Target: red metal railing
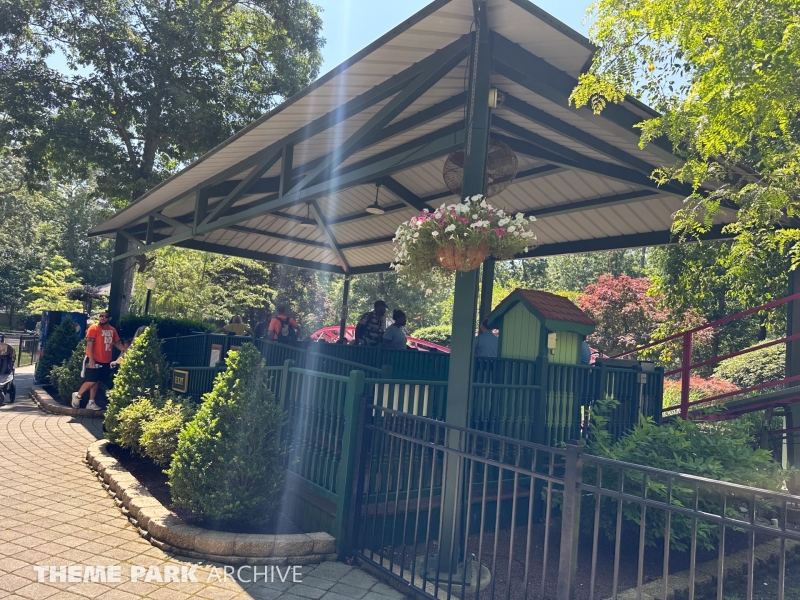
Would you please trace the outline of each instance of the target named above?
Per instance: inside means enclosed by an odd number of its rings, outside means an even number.
[[[711,365],[733,357],[742,355],[771,346],[789,342],[800,338],[800,333],[763,343],[746,349],[694,363],[692,363],[692,355],[693,335],[698,332],[720,326],[735,320],[782,305],[795,300],[800,300],[800,292],[786,297],[764,304],[685,331],[674,334],[612,357],[617,358],[633,355],[645,350],[673,341],[681,339],[682,344],[681,367],[666,372],[665,376],[680,374],[681,378],[681,388],[680,415],[682,419],[688,419],[690,407],[702,404],[707,404],[724,399],[800,380],[799,375],[761,384],[738,390],[690,402],[690,376],[693,369]],[[800,397],[800,387],[797,393]]]

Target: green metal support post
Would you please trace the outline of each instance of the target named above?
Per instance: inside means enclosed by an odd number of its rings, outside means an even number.
[[[492,309],[492,303],[493,289],[495,274],[495,260],[490,258],[483,262],[481,279],[480,306],[478,316],[481,322],[488,316]]]
[[[351,277],[350,275],[345,275],[343,291],[343,295],[341,311],[341,318],[339,332],[339,339],[340,343],[346,343],[345,339],[347,318],[348,316],[348,306]]]
[[[340,463],[338,469],[336,487],[336,517],[334,527],[334,536],[337,541],[339,559],[343,560],[351,554],[353,540],[350,534],[353,530],[354,508],[354,483],[357,479],[356,467],[359,456],[358,446],[362,409],[361,397],[364,389],[365,375],[363,371],[355,370],[350,373],[346,394],[344,409],[344,427]]]
[[[118,327],[121,312],[123,295],[125,268],[126,260],[115,260],[112,265],[111,283],[109,297],[109,306],[108,310],[112,318],[112,323]],[[117,235],[115,241],[115,248],[114,252],[115,256],[119,256],[128,252],[128,240],[122,235]]]
[[[490,117],[489,99],[491,67],[491,40],[487,17],[487,5],[485,0],[474,0],[473,5],[476,23],[469,69],[469,88],[464,173],[462,197],[484,194],[489,137]],[[477,313],[479,273],[477,269],[467,272],[457,272],[455,282],[450,362],[446,414],[446,423],[467,428],[473,366],[472,349]],[[457,567],[463,558],[462,522],[464,515],[464,487],[460,477],[461,460],[448,464],[443,491],[438,566],[440,581],[445,582],[451,572],[455,583]],[[459,432],[452,432],[447,445],[458,448],[460,439]]]

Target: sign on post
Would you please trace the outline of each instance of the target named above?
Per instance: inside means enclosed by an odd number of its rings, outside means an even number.
[[[188,393],[188,381],[189,375],[188,371],[176,369],[174,369],[172,379],[172,390],[181,393]]]

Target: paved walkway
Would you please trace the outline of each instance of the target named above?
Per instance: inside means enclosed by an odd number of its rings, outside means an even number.
[[[42,413],[26,396],[32,381],[32,368],[18,369],[17,403],[0,407],[0,598],[83,599],[87,598],[179,600],[190,597],[217,600],[234,598],[338,600],[397,600],[404,597],[362,571],[340,563],[327,562],[315,567],[307,566],[300,568],[302,583],[281,582],[274,570],[266,583],[262,574],[257,584],[225,581],[223,567],[170,555],[152,546],[135,532],[83,461],[87,446],[102,436],[100,419],[75,418]],[[100,581],[96,570],[94,583],[85,567],[120,567],[120,582]],[[71,572],[79,581],[58,581],[58,567],[66,568],[80,566]],[[159,582],[172,571],[184,569],[186,582]],[[130,578],[136,567],[143,567],[136,583]],[[242,579],[252,579],[252,571],[242,571]],[[54,567],[52,583],[49,570],[33,567]],[[196,583],[188,575],[194,566]]]

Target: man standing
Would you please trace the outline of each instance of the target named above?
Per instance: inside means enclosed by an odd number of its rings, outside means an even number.
[[[488,325],[488,320],[484,319],[480,324],[479,333],[474,339],[473,344],[473,350],[474,356],[481,357],[489,357],[496,358],[498,354],[498,339]]]
[[[288,314],[288,307],[284,305],[277,306],[277,315],[272,318],[269,328],[267,337],[272,340],[286,343],[296,341],[299,328],[299,324],[292,318]]]
[[[72,393],[72,408],[79,408],[81,399],[85,392],[89,391],[90,399],[86,408],[90,410],[101,410],[95,401],[100,382],[108,381],[110,377],[110,364],[112,360],[112,348],[116,347],[122,352],[124,347],[115,328],[110,325],[111,315],[105,311],[99,314],[99,323],[95,324],[88,328],[86,335],[87,343],[82,372],[84,382],[78,392]]]
[[[404,312],[396,309],[393,313],[393,322],[385,331],[383,335],[383,345],[387,348],[399,350],[407,350],[407,337],[403,329],[407,322],[407,318]]]
[[[377,346],[381,344],[385,330],[385,315],[387,308],[385,301],[379,300],[374,303],[373,311],[365,313],[361,316],[356,327],[355,338],[356,345]]]

